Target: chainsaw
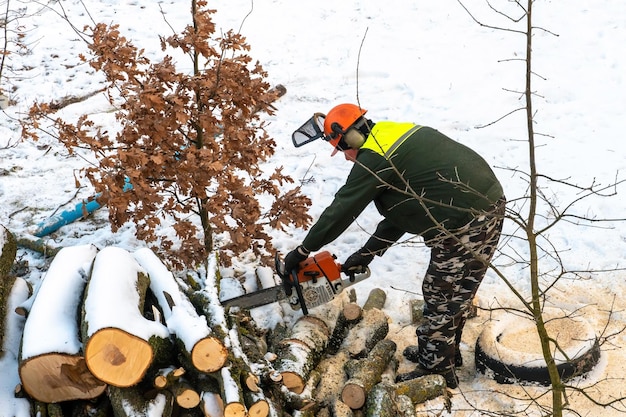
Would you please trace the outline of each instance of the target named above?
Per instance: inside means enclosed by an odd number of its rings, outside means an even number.
[[[348,274],[348,279],[341,279],[341,265],[336,261],[336,257],[327,251],[323,251],[302,261],[297,268],[289,272],[285,271],[285,266],[277,254],[275,258],[275,269],[282,281],[282,284],[252,292],[226,300],[222,301],[223,307],[238,307],[248,309],[257,307],[286,299],[294,310],[301,308],[304,315],[308,315],[308,309],[316,307],[332,300],[347,287],[355,284],[370,277],[370,269],[365,267],[363,271]]]

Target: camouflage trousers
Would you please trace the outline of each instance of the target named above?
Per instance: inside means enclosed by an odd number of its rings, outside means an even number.
[[[418,350],[418,364],[427,369],[445,369],[453,366],[455,355],[459,345],[463,328],[470,311],[471,304],[496,249],[501,234],[505,205],[504,197],[494,205],[492,210],[477,216],[468,224],[454,231],[454,237],[440,237],[425,243],[431,248],[430,262],[423,281],[422,288],[425,303],[423,311],[425,322],[417,328]]]

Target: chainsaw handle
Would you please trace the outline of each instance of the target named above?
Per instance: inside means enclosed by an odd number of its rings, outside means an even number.
[[[356,274],[358,274],[364,276],[360,279],[365,279],[370,277],[371,275],[371,271],[369,267],[365,266],[366,267],[350,269],[351,270],[345,271],[344,270],[344,274],[346,274],[349,278],[350,283],[354,283],[356,279]]]
[[[308,311],[305,300],[303,294],[301,285],[298,279],[298,270],[299,269],[295,268],[291,271],[291,279],[293,284],[291,284],[295,287],[297,296],[304,315],[308,315]]]

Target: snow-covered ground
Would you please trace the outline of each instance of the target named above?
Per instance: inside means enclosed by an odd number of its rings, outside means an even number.
[[[438,129],[481,153],[493,165],[511,202],[524,195],[527,185],[517,171],[528,171],[525,114],[520,111],[496,122],[504,115],[523,106],[525,38],[521,34],[478,25],[457,1],[358,1],[216,0],[211,3],[219,30],[239,29],[252,47],[250,54],[268,70],[270,83],[286,85],[287,93],[277,104],[277,113],[269,119],[269,132],[280,145],[268,166],[283,165],[285,173],[302,182],[303,190],[314,201],[310,213],[315,219],[328,204],[350,170],[350,164],[321,142],[294,149],[290,134],[316,111],[325,112],[338,103],[358,101],[373,120],[411,121]],[[533,40],[534,102],[538,169],[544,175],[585,186],[623,181],[626,169],[625,146],[621,141],[626,127],[626,53],[626,3],[607,0],[564,2],[541,0],[534,3],[535,36]],[[13,72],[3,72],[2,89],[16,103],[0,115],[0,223],[17,235],[25,235],[60,208],[68,208],[92,193],[87,183],[77,190],[74,178],[86,162],[70,155],[52,139],[19,143],[19,122],[34,100],[47,101],[88,94],[101,88],[100,77],[78,58],[87,46],[59,14],[45,8],[35,15],[35,2],[23,2],[30,14],[22,20],[28,54],[9,56]],[[568,270],[591,271],[567,277],[550,290],[549,305],[579,311],[601,336],[619,332],[626,324],[626,261],[626,223],[594,223],[591,228],[562,222],[547,233],[550,240],[561,252],[562,263]],[[123,34],[155,61],[161,56],[158,35],[167,35],[189,23],[189,1],[70,0],[54,4],[56,12],[62,4],[75,28],[96,22],[119,23]],[[387,311],[393,320],[390,335],[402,345],[414,343],[414,327],[410,325],[409,300],[420,296],[421,279],[428,261],[428,252],[417,238],[396,247],[372,263],[372,278],[356,286],[361,301],[373,287],[383,287],[388,293]],[[460,372],[460,386],[452,398],[454,416],[479,416],[479,409],[507,415],[524,409],[525,402],[513,400],[544,391],[535,387],[502,386],[474,372],[473,346],[489,313],[483,311],[468,323],[461,347],[466,364]],[[618,333],[603,345],[602,361],[580,385],[589,388],[603,403],[625,396],[626,335]],[[48,238],[58,245],[118,246],[132,251],[144,246],[134,238],[130,225],[112,234],[103,208],[87,221],[69,224]],[[343,259],[363,244],[380,218],[371,206],[341,237],[325,248]],[[625,188],[620,186],[613,197],[587,197],[575,205],[572,213],[603,219],[626,218]],[[0,416],[26,416],[23,401],[11,398],[17,379],[15,358],[9,354],[0,359]],[[499,277],[489,272],[477,296],[481,307],[516,306],[515,297]],[[65,117],[88,112],[105,125],[114,117],[103,96],[98,95],[64,110]],[[489,25],[524,30],[522,26],[489,9],[486,1],[466,1],[466,7],[477,19]],[[529,288],[527,270],[501,256],[495,260],[518,290],[526,295]],[[582,195],[583,191],[545,182],[544,194],[560,209]],[[569,395],[570,406],[584,416],[615,416],[619,411],[602,408],[576,394]],[[273,232],[275,247],[284,255],[302,241],[305,230],[290,230],[285,233]],[[31,264],[30,282],[37,283],[47,266],[38,255],[20,249],[18,256]],[[223,273],[227,276],[252,276],[257,266],[243,259]],[[525,254],[523,244],[503,238],[503,251]],[[512,2],[492,2],[515,18],[521,15]],[[442,404],[433,400],[422,409],[440,412]],[[504,232],[514,234],[516,226],[508,221]],[[183,56],[178,58],[180,69],[189,65]],[[268,326],[273,317],[258,317]]]

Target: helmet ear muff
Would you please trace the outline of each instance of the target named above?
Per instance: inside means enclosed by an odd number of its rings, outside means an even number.
[[[350,128],[343,136],[340,142],[344,142],[347,147],[353,149],[359,149],[365,143],[366,137],[361,131],[356,128]]]
[[[345,133],[342,128],[340,124],[337,122],[333,122],[331,125],[332,134],[333,133],[335,134],[335,138],[338,135],[342,135]]]

